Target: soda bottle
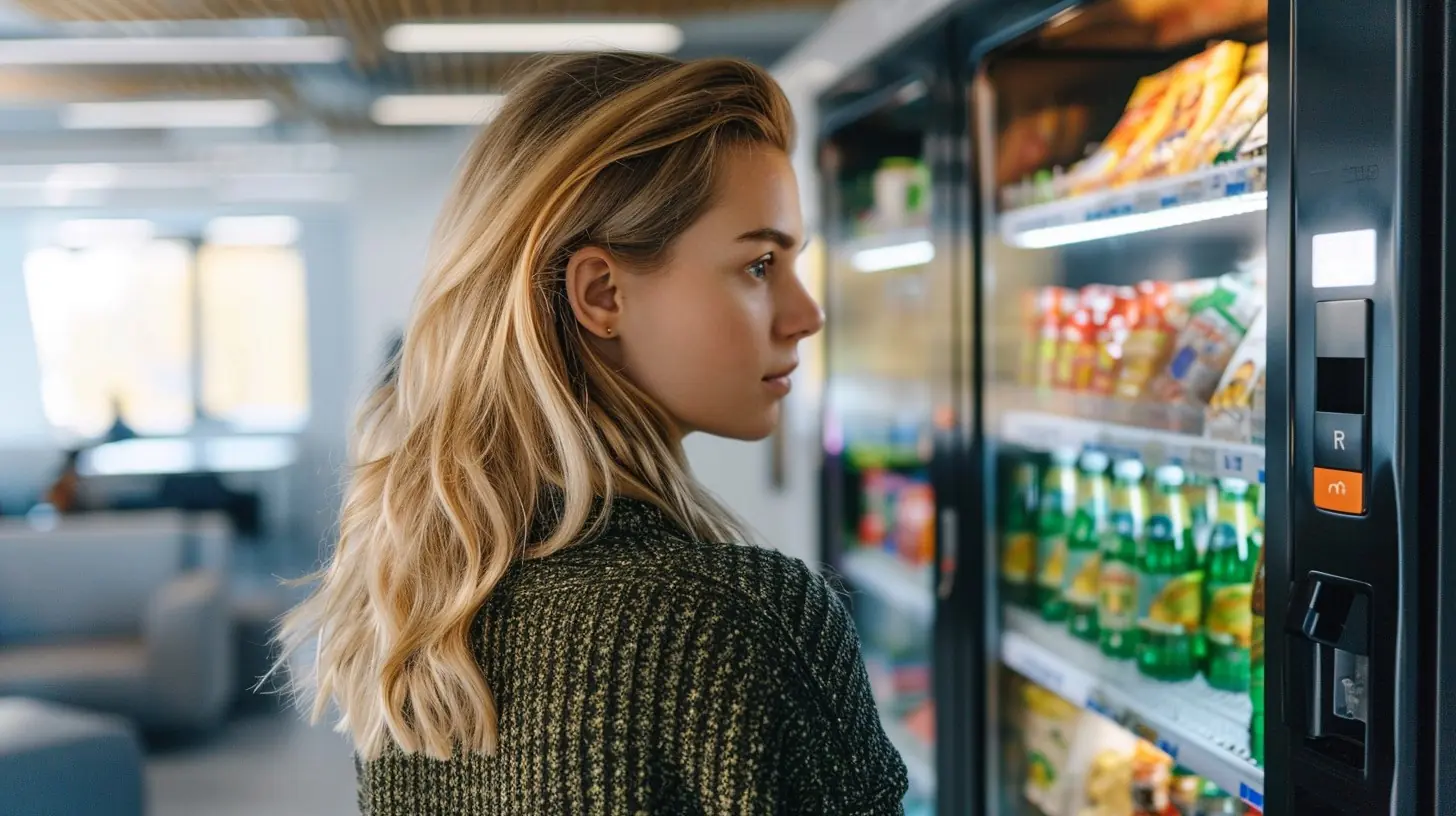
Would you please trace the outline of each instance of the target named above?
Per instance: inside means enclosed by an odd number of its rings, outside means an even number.
[[[1205,563],[1206,602],[1205,634],[1207,641],[1206,675],[1210,685],[1223,690],[1241,692],[1248,691],[1250,677],[1251,601],[1256,555],[1252,548],[1255,527],[1252,508],[1247,499],[1248,485],[1244,480],[1230,478],[1221,481],[1215,522],[1210,533],[1208,551]]]
[[[1265,708],[1264,704],[1266,581],[1265,550],[1259,546],[1251,594],[1251,618],[1250,679],[1249,690],[1252,706],[1249,743],[1251,753],[1255,761],[1262,765],[1265,760],[1264,747],[1264,730]]]
[[[1145,515],[1145,496],[1142,484],[1144,465],[1136,459],[1124,459],[1114,465],[1114,480],[1109,511],[1109,521],[1101,540],[1101,561],[1098,585],[1098,610],[1099,646],[1105,655],[1118,659],[1134,658],[1139,634],[1137,626],[1138,578],[1137,571],[1139,544],[1143,531]]]
[[[1065,620],[1067,609],[1061,595],[1066,563],[1070,529],[1077,503],[1077,450],[1070,448],[1059,448],[1052,453],[1051,463],[1042,481],[1040,509],[1038,516],[1037,559],[1038,568],[1036,598],[1044,619],[1051,621]]]
[[[1139,625],[1141,636],[1136,653],[1139,670],[1150,677],[1165,680],[1187,680],[1196,675],[1200,666],[1198,642],[1202,615],[1202,577],[1194,544],[1186,499],[1182,489],[1185,475],[1181,466],[1169,464],[1157,468],[1154,475],[1155,486],[1138,569]]]
[[[1036,560],[1036,513],[1039,495],[1039,469],[1036,459],[1028,454],[1014,459],[1009,470],[1002,536],[1002,548],[1000,568],[1003,595],[1009,603],[1024,606],[1032,606],[1034,602],[1034,584]]]
[[[1101,560],[1100,555],[1101,539],[1108,526],[1110,486],[1107,475],[1109,457],[1101,451],[1086,451],[1079,461],[1080,476],[1078,505],[1068,541],[1068,553],[1064,575],[1063,598],[1067,606],[1070,632],[1080,639],[1096,642],[1098,637],[1097,610],[1097,591]]]

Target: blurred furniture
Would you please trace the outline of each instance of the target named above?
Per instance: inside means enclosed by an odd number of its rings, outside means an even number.
[[[238,690],[227,579],[231,541],[226,521],[216,515],[167,512],[101,513],[56,519],[54,529],[38,530],[18,520],[0,520],[0,695],[28,696],[126,716],[142,728],[152,730],[200,730],[220,723]]]
[[[145,788],[142,748],[132,726],[119,717],[95,714],[23,698],[0,698],[0,811],[9,816],[143,816]]]

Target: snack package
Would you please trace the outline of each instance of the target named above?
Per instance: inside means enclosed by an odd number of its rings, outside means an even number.
[[[1125,106],[1122,116],[1093,154],[1072,168],[1067,178],[1070,194],[1076,195],[1097,190],[1107,186],[1126,158],[1150,144],[1162,133],[1171,111],[1169,91],[1178,72],[1176,66],[1139,80]]]
[[[1173,104],[1165,130],[1144,156],[1135,157],[1137,162],[1123,169],[1117,181],[1123,182],[1161,175],[1171,171],[1175,163],[1194,147],[1217,117],[1242,74],[1246,47],[1243,43],[1224,40],[1178,65],[1179,72],[1171,93]]]
[[[1244,63],[1243,77],[1227,98],[1216,117],[1191,146],[1175,159],[1170,169],[1171,174],[1183,173],[1235,158],[1237,147],[1260,117],[1268,110],[1267,42],[1248,48]]]
[[[1046,689],[1029,683],[1022,690],[1025,706],[1023,736],[1026,753],[1027,773],[1024,786],[1024,797],[1041,810],[1045,816],[1070,816],[1068,801],[1072,792],[1073,776],[1069,760],[1072,745],[1079,722],[1084,715],[1079,709]]]
[[[1168,816],[1171,806],[1169,791],[1171,777],[1172,759],[1147,741],[1139,741],[1134,752],[1133,762],[1131,794],[1134,816]]]
[[[1188,304],[1212,289],[1214,284],[1211,280],[1195,279],[1172,284],[1156,281],[1145,281],[1137,286],[1140,299],[1138,320],[1124,345],[1122,361],[1113,390],[1114,397],[1131,401],[1142,399],[1147,393],[1149,385],[1165,364],[1177,338],[1187,322]]]
[[[1139,323],[1141,300],[1133,287],[1120,287],[1113,292],[1113,300],[1106,319],[1099,329],[1096,340],[1097,352],[1090,383],[1090,391],[1102,395],[1112,395],[1122,363],[1125,346],[1133,328]]]
[[[1262,309],[1235,351],[1210,401],[1206,414],[1206,434],[1211,437],[1233,441],[1246,441],[1253,408],[1253,398],[1256,385],[1263,377],[1267,359],[1267,311]]]
[[[1266,111],[1258,120],[1240,142],[1235,157],[1240,160],[1251,159],[1263,155],[1267,152],[1268,140],[1268,115]]]
[[[1231,276],[1221,276],[1216,289],[1192,302],[1187,324],[1180,333],[1167,365],[1152,386],[1153,396],[1163,404],[1180,403],[1202,408],[1207,405],[1237,347],[1262,309],[1261,299],[1254,290]]]

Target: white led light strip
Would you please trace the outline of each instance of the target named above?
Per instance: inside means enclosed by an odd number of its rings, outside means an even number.
[[[910,242],[866,249],[855,252],[850,258],[851,264],[858,272],[870,273],[923,265],[931,262],[935,256],[934,244],[929,239]]]
[[[1032,249],[1039,249],[1104,239],[1179,226],[1233,216],[1267,209],[1267,191],[1259,191],[1219,199],[1197,202],[1156,210],[1068,224],[1030,229],[1007,236],[1007,242],[1014,246]]]

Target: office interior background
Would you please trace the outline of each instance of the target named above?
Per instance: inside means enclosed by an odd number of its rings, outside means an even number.
[[[0,0],[0,813],[325,814],[354,812],[352,759],[344,740],[323,726],[308,728],[270,688],[251,688],[268,664],[267,633],[300,590],[279,583],[309,571],[329,549],[346,465],[346,440],[357,402],[380,376],[404,325],[433,224],[460,154],[493,107],[503,78],[528,55],[578,41],[692,57],[733,54],[776,67],[801,113],[800,175],[812,185],[813,95],[833,69],[815,50],[915,25],[915,15],[881,0],[837,5],[830,0],[444,0]],[[691,437],[687,450],[700,477],[775,546],[813,562],[817,554],[818,374],[811,362],[791,397],[779,437],[757,445]],[[812,225],[818,197],[806,186],[804,200]],[[819,282],[812,255],[803,273]]]

